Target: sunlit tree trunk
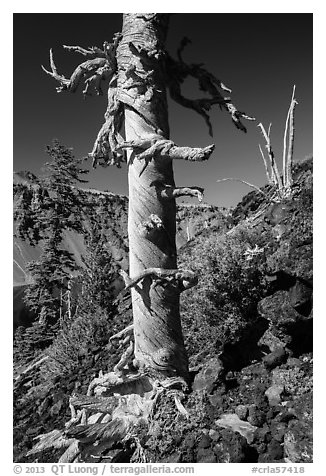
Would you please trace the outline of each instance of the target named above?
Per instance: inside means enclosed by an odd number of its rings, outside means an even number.
[[[198,283],[193,271],[177,269],[176,242],[176,197],[191,196],[203,199],[203,189],[195,186],[178,187],[174,184],[172,161],[178,159],[190,161],[203,161],[208,159],[214,150],[214,144],[201,148],[178,146],[169,138],[168,115],[166,93],[167,87],[173,100],[201,115],[212,132],[208,111],[215,103],[228,112],[237,128],[247,131],[240,118],[251,119],[233,105],[230,97],[224,97],[224,92],[232,93],[222,82],[198,64],[187,65],[182,59],[182,52],[189,40],[183,39],[177,51],[177,60],[173,59],[164,48],[169,18],[168,14],[124,14],[122,32],[115,35],[112,43],[105,42],[102,49],[95,47],[65,46],[65,48],[89,58],[78,66],[69,78],[59,74],[50,50],[50,71],[42,68],[59,83],[58,92],[65,91],[75,92],[81,83],[86,84],[82,94],[86,95],[93,91],[102,95],[101,80],[108,81],[108,103],[104,123],[99,132],[91,153],[93,164],[115,165],[120,167],[122,162],[127,162],[129,186],[129,210],[128,227],[130,254],[130,273],[121,272],[126,284],[124,291],[132,289],[133,323],[111,337],[110,342],[118,341],[123,346],[128,345],[112,371],[91,380],[86,398],[72,397],[70,403],[72,418],[66,425],[65,435],[64,444],[69,446],[59,462],[73,461],[81,449],[77,440],[89,442],[97,455],[99,441],[103,439],[108,443],[124,441],[125,436],[132,433],[138,424],[150,423],[159,393],[172,390],[177,410],[185,415],[189,414],[180,402],[188,383],[188,361],[183,339],[179,307],[180,293]],[[204,97],[190,100],[182,95],[181,85],[189,75],[197,80]],[[53,435],[50,431],[30,452],[34,452],[53,446]],[[98,423],[98,411],[108,414],[108,407],[112,418],[104,423]],[[99,401],[93,394],[109,397]],[[83,409],[77,415],[75,407]],[[90,415],[91,410],[96,411],[96,415]]]
[[[51,49],[50,54],[51,71],[43,70],[59,82],[58,92],[65,91],[75,92],[81,83],[86,83],[82,94],[87,95],[92,90],[102,95],[101,81],[108,80],[108,104],[103,125],[99,132],[91,154],[94,166],[99,163],[119,166],[127,160],[129,185],[129,217],[128,226],[130,253],[130,275],[124,276],[127,288],[132,288],[134,345],[130,340],[128,348],[116,370],[125,370],[133,358],[134,367],[154,373],[156,378],[177,376],[187,380],[188,374],[188,362],[183,340],[179,309],[179,297],[181,292],[197,284],[197,279],[192,271],[177,269],[175,236],[176,230],[176,207],[175,198],[181,196],[195,196],[202,201],[203,189],[198,187],[176,187],[174,183],[172,161],[178,159],[193,161],[206,161],[214,150],[214,144],[201,148],[178,146],[169,138],[169,133],[166,91],[167,86],[173,100],[184,106],[197,112],[203,117],[212,136],[212,128],[208,112],[215,103],[228,112],[237,128],[247,131],[240,118],[251,119],[233,105],[230,97],[224,97],[223,92],[232,93],[222,82],[198,64],[187,65],[182,59],[182,51],[189,41],[184,37],[177,51],[178,60],[174,60],[164,49],[169,19],[169,14],[124,14],[122,32],[115,35],[112,43],[104,42],[103,49],[96,47],[86,49],[79,46],[64,46],[69,49],[89,58],[76,68],[69,79],[58,73]],[[190,76],[196,79],[206,96],[195,100],[182,96],[181,86],[185,79]],[[126,333],[131,340],[129,325]]]
[[[117,49],[118,83],[122,97],[128,94],[130,106],[134,102],[134,107],[125,105],[125,141],[149,139],[156,135],[169,140],[168,111],[162,58],[163,54],[162,48],[166,37],[168,22],[168,15],[147,15],[125,14],[123,20],[122,39]],[[177,260],[175,239],[176,229],[176,207],[175,198],[165,199],[161,197],[155,184],[159,183],[174,187],[172,158],[157,156],[146,162],[135,157],[135,151],[128,151],[129,210],[128,229],[130,252],[130,278],[134,278],[148,268],[177,269]],[[135,357],[141,366],[148,367],[170,375],[177,374],[184,377],[188,376],[188,362],[182,334],[179,307],[179,291],[175,283],[153,281],[150,275],[132,289],[132,296],[135,348]],[[136,67],[137,73],[142,80],[137,81],[142,85],[126,89],[126,85],[134,84],[126,78],[126,73],[131,66]],[[129,46],[130,41],[142,56]],[[136,76],[133,82],[137,83]]]

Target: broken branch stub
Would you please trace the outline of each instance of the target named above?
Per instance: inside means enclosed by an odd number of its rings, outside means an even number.
[[[197,161],[203,161],[208,160],[215,147],[214,144],[202,148],[186,147],[182,147],[178,146],[172,141],[159,136],[154,136],[156,137],[130,141],[123,142],[118,145],[116,150],[128,149],[129,148],[134,150],[139,160],[150,160],[154,158],[166,158],[178,160]]]
[[[200,202],[203,200],[204,193],[204,189],[200,187],[192,186],[194,187],[177,187],[170,185],[164,184],[158,180],[151,183],[151,186],[155,187],[158,195],[160,198],[169,200],[183,196],[197,197]]]
[[[194,286],[198,283],[198,277],[194,272],[189,270],[173,269],[148,268],[134,278],[129,280],[129,284],[121,291],[120,295],[125,295],[128,290],[135,287],[141,281],[146,278],[151,278],[152,283],[159,282],[169,282],[177,286],[179,293]]]

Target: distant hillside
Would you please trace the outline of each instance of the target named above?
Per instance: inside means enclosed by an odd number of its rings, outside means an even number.
[[[127,232],[128,210],[128,197],[98,190],[80,188],[79,191],[83,196],[90,212],[86,220],[90,221],[94,220],[103,231],[106,238],[106,245],[110,250],[114,259],[124,271],[128,269],[128,237]],[[179,204],[177,215],[177,234],[176,239],[178,249],[207,229],[223,231],[230,226],[230,218],[226,211],[215,206],[200,203],[198,204]],[[18,237],[16,231],[16,224],[14,221],[13,256],[13,286],[18,288],[14,293],[14,324],[26,322],[26,315],[30,317],[26,311],[22,299],[24,286],[28,285],[32,279],[27,270],[26,266],[30,261],[38,259],[41,253],[41,243],[33,246],[26,241]],[[16,172],[13,177],[14,191],[14,211],[18,200],[24,200],[24,194],[40,188],[38,177],[28,171]],[[63,248],[72,253],[78,266],[84,266],[81,257],[85,254],[85,243],[82,235],[72,231],[64,231]]]
[[[92,189],[80,189],[82,193],[86,194],[93,207],[93,218],[100,222],[107,238],[107,244],[110,248],[114,258],[124,270],[128,268],[128,240],[127,231],[128,197]],[[176,240],[178,249],[206,229],[223,230],[228,228],[232,224],[232,219],[225,209],[207,204],[184,204],[178,204],[177,211],[177,233]],[[13,285],[17,286],[29,283],[31,279],[26,270],[26,264],[32,260],[36,260],[40,255],[40,245],[31,246],[28,242],[17,237],[14,222],[13,257]],[[68,230],[65,234],[63,247],[74,255],[77,264],[82,266],[81,257],[85,250],[83,236]],[[38,180],[35,175],[27,171],[14,173],[14,209],[18,196],[23,194],[25,188],[29,189],[38,186]],[[103,203],[105,208],[105,215],[96,213],[101,204],[103,211]]]
[[[123,196],[95,190],[87,190],[80,189],[80,193],[84,195],[89,209],[88,220],[95,220],[105,232],[107,241],[107,245],[110,249],[115,260],[119,263],[122,268],[127,269],[127,255],[128,251],[127,232],[127,210],[128,204],[127,197]],[[13,256],[14,274],[13,282],[14,286],[28,284],[31,279],[26,270],[26,264],[32,260],[37,260],[41,253],[40,244],[32,246],[25,240],[17,237],[16,230],[16,223],[14,222]],[[32,190],[39,187],[37,177],[29,172],[19,172],[14,174],[14,210],[18,199],[22,199],[26,190]],[[64,235],[63,248],[72,253],[78,265],[82,266],[81,256],[85,253],[85,247],[83,237],[78,233],[71,231],[66,231]]]
[[[46,327],[38,322],[31,327],[20,327],[14,335],[14,461],[26,463],[63,461],[63,448],[50,449],[46,446],[35,455],[28,451],[35,445],[35,436],[67,429],[67,422],[71,420],[71,397],[90,412],[88,424],[72,423],[81,449],[79,462],[139,463],[139,454],[145,457],[141,461],[183,463],[256,463],[297,464],[313,462],[313,286],[312,159],[294,165],[294,185],[291,196],[274,203],[256,191],[248,193],[232,212],[205,205],[179,205],[177,219],[179,252],[178,257],[179,267],[192,270],[199,276],[198,284],[181,295],[180,304],[183,332],[191,370],[191,380],[181,405],[176,406],[175,394],[160,393],[159,404],[154,409],[149,427],[134,426],[137,445],[130,445],[130,439],[97,437],[98,426],[91,421],[102,413],[104,425],[111,425],[112,396],[103,394],[91,400],[87,394],[94,377],[107,369],[111,371],[120,359],[122,350],[118,345],[108,345],[110,338],[127,327],[132,321],[131,297],[129,293],[116,300],[118,306],[107,320],[92,312],[92,319],[75,319],[70,327],[53,339]],[[106,230],[112,227],[116,233],[115,240],[121,240],[120,220],[125,223],[127,200],[124,208],[115,207],[111,217],[108,212],[102,219]],[[71,246],[78,249],[73,236]]]

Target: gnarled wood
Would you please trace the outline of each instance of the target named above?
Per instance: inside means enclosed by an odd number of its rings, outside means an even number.
[[[145,19],[141,14],[124,14],[122,38],[117,49],[119,100],[124,104],[125,114],[125,142],[140,141],[150,147],[153,136],[160,140],[169,141],[169,134],[164,69],[161,60],[168,22],[168,15],[160,14]],[[153,148],[148,155],[148,161],[145,168],[141,160],[135,160],[136,154],[134,150],[128,150],[129,207],[128,229],[130,248],[130,278],[134,279],[149,268],[156,268],[170,270],[177,268],[175,237],[176,225],[175,221],[176,211],[175,199],[164,201],[159,199],[155,189],[151,184],[154,180],[160,180],[174,188],[172,158],[155,155]],[[188,363],[182,335],[179,308],[179,294],[171,283],[158,284],[152,287],[146,279],[136,285],[141,293],[132,288],[135,347],[135,356],[141,368],[155,369],[165,375],[180,375],[188,379]],[[154,215],[162,222],[162,232],[152,233],[149,239],[144,238],[142,231],[145,223]],[[146,87],[142,90],[138,85],[139,80],[129,74],[131,65],[139,77],[146,77]],[[142,151],[149,147],[141,147]]]

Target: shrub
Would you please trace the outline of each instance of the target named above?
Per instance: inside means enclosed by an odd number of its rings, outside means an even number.
[[[238,340],[249,323],[254,322],[257,316],[257,304],[266,293],[267,285],[265,278],[266,257],[273,247],[273,239],[267,231],[262,233],[243,225],[237,227],[230,233],[219,235],[213,234],[200,240],[192,247],[184,250],[181,256],[182,266],[192,270],[199,274],[199,284],[189,292],[183,293],[181,303],[186,339],[186,343],[191,355],[209,347],[214,347],[234,342]]]
[[[81,362],[92,354],[96,348],[107,344],[111,334],[109,322],[111,318],[102,309],[98,308],[92,313],[81,312],[70,322],[66,321],[56,337],[52,345],[45,351],[49,358],[44,364],[42,370],[42,375],[45,380],[70,373],[80,366]]]

